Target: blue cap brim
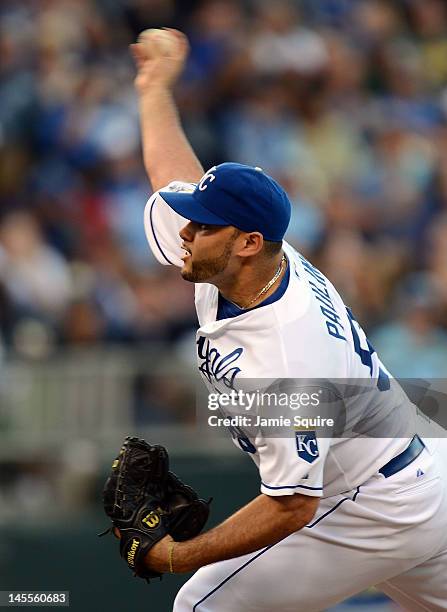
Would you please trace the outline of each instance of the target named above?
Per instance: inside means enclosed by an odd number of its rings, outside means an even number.
[[[160,191],[159,194],[162,198],[173,210],[186,219],[198,223],[212,225],[227,226],[231,224],[229,222],[209,211],[196,200],[193,193],[183,192],[178,192]]]

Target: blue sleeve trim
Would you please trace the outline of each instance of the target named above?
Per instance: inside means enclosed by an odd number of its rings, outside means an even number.
[[[150,208],[149,216],[152,233],[156,244],[162,256],[166,261],[167,263],[171,265],[175,265],[166,255],[161,247],[156,235],[152,217],[153,209],[154,205],[156,201],[155,197]]]
[[[275,490],[286,489],[290,489],[301,488],[311,490],[323,490],[323,488],[321,487],[314,487],[302,485],[298,484],[298,485],[274,486],[272,486],[268,485],[261,481],[261,485],[269,489]]]

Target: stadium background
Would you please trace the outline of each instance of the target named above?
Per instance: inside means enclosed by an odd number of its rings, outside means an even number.
[[[136,98],[132,84],[134,70],[127,48],[143,28],[173,26],[189,34],[192,50],[186,73],[176,90],[185,128],[205,168],[228,159],[260,166],[285,185],[293,202],[293,219],[287,238],[330,277],[367,331],[384,362],[397,377],[443,377],[447,361],[447,7],[442,0],[177,1],[166,0],[2,0],[0,12],[0,589],[70,589],[73,610],[125,610],[136,607],[165,612],[183,577],[172,577],[150,587],[130,579],[112,540],[97,540],[95,534],[103,528],[99,494],[110,460],[125,433],[134,433],[169,446],[176,471],[215,499],[213,517],[216,522],[257,493],[258,484],[253,465],[226,440],[199,437],[194,425],[194,313],[191,287],[181,281],[177,271],[157,265],[146,244],[141,216],[151,189],[142,167]],[[347,607],[386,610],[390,605],[365,596]]]

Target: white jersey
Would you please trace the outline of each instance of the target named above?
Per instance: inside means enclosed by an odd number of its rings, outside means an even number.
[[[259,433],[254,437],[234,436],[234,442],[250,455],[260,471],[262,493],[273,496],[298,493],[327,497],[351,490],[363,483],[406,447],[415,433],[416,410],[387,372],[359,326],[328,279],[285,241],[284,250],[289,263],[289,281],[285,294],[273,303],[246,311],[235,317],[216,320],[219,291],[212,285],[204,283],[195,284],[195,302],[200,326],[197,332],[197,353],[199,370],[208,388],[224,392],[230,387],[237,389],[244,379],[345,380],[370,379],[376,388],[372,403],[375,414],[380,406],[407,411],[403,419],[394,420],[393,431],[389,437],[356,436],[319,438],[318,434],[298,432],[288,437],[265,437]],[[145,229],[150,246],[160,263],[181,266],[182,251],[179,231],[188,221],[174,212],[156,192],[148,201],[145,211]],[[192,191],[195,185],[173,182],[166,189],[178,191]],[[353,413],[357,399],[351,405]]]

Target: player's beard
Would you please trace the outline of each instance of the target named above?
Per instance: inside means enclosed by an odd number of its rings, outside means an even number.
[[[230,259],[233,245],[239,233],[237,229],[225,245],[221,254],[215,257],[196,261],[195,262],[191,260],[191,269],[188,271],[182,270],[181,274],[183,279],[194,283],[206,282],[224,272],[228,265]]]

